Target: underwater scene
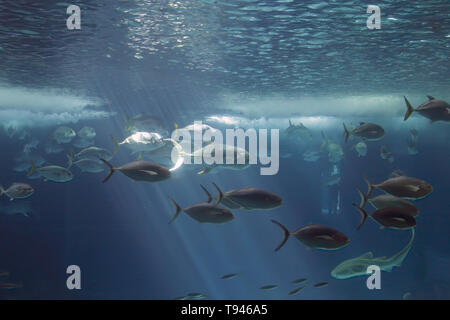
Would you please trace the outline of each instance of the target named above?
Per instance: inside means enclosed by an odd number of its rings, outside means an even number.
[[[104,0],[58,1],[2,0],[0,10],[0,299],[288,300],[371,300],[450,299],[450,168],[450,4],[445,1],[406,1],[380,0],[367,3],[351,0]]]

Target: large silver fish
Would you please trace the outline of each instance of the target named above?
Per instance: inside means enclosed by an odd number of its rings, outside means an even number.
[[[442,100],[438,100],[431,96],[426,96],[428,97],[428,101],[422,104],[418,108],[413,108],[410,103],[406,97],[404,97],[407,108],[406,113],[404,117],[404,122],[410,117],[413,112],[417,112],[424,117],[429,118],[431,123],[438,121],[442,121],[449,122],[450,120],[450,104]]]
[[[4,194],[9,197],[11,201],[15,199],[24,199],[29,197],[34,193],[34,189],[30,185],[23,183],[13,183],[9,188],[5,190],[1,185],[0,188],[0,197]]]
[[[360,125],[351,131],[349,131],[344,122],[343,124],[344,128],[345,142],[347,142],[349,138],[350,135],[356,136],[364,140],[373,141],[379,140],[384,137],[385,133],[384,129],[380,126],[376,124],[373,123],[369,123],[361,122]]]

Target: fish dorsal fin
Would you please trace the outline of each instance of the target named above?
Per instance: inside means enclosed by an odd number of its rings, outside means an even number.
[[[427,97],[429,100],[430,101],[435,99],[435,98],[429,95],[427,95]]]
[[[366,259],[371,259],[373,258],[373,254],[372,252],[368,252],[364,254],[359,257],[359,258]]]
[[[289,120],[289,126],[292,126],[292,123],[290,119]]]
[[[389,176],[391,178],[399,177],[404,175],[402,171],[400,170],[395,170],[397,171],[393,171]]]

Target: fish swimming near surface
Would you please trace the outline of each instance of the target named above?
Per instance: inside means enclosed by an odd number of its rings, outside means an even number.
[[[56,129],[53,133],[52,137],[58,144],[70,143],[76,135],[75,131],[69,127],[63,126],[61,126]]]
[[[402,229],[400,230],[409,229],[415,227],[416,221],[414,217],[409,212],[397,207],[389,207],[378,209],[374,212],[369,215],[364,209],[353,203],[352,205],[361,213],[362,217],[359,225],[357,229],[359,230],[362,226],[368,217],[370,217],[378,223],[382,228],[397,229]]]
[[[333,163],[337,163],[341,161],[343,159],[344,155],[344,154],[343,150],[341,146],[335,142],[327,138],[327,137],[324,132],[321,132],[322,136],[322,144],[320,149],[322,150],[325,148],[326,152],[327,150],[328,158],[329,162]]]
[[[234,218],[233,214],[228,209],[218,206],[218,203],[221,201],[220,196],[215,204],[210,203],[211,199],[212,198],[208,197],[208,202],[203,202],[195,204],[184,209],[179,206],[172,198],[169,198],[176,210],[173,217],[169,222],[170,225],[178,216],[181,212],[185,212],[193,219],[200,223],[204,223],[221,224],[229,222],[233,220]]]
[[[329,283],[327,282],[321,282],[314,284],[314,287],[319,288],[320,288],[328,286]]]
[[[283,240],[275,250],[278,251],[286,242],[290,236],[293,236],[309,248],[312,249],[312,248],[326,250],[336,250],[348,245],[350,241],[348,237],[339,231],[333,228],[326,226],[312,223],[300,228],[294,232],[289,232],[287,228],[282,225],[282,224],[275,220],[270,220],[275,224],[280,227],[283,232]]]
[[[251,210],[270,210],[278,207],[282,205],[282,199],[277,195],[273,193],[263,189],[253,188],[247,188],[232,190],[223,193],[217,185],[214,182],[213,184],[221,198],[221,203],[230,209]],[[202,188],[210,199],[212,198],[209,192],[201,185]]]
[[[95,138],[96,137],[96,133],[95,129],[91,127],[86,126],[84,127],[78,131],[78,137],[79,137],[84,140],[91,140]]]
[[[166,142],[164,140],[160,134],[151,132],[136,132],[131,135],[123,140],[122,142],[118,142],[113,136],[112,138],[114,145],[114,150],[113,154],[115,155],[117,153],[120,146],[124,146],[131,150],[133,155],[135,153],[146,152],[156,150],[164,146]]]
[[[396,207],[401,209],[408,213],[414,217],[419,216],[419,211],[417,207],[412,203],[402,198],[397,197],[390,194],[383,194],[370,199],[367,199],[363,192],[358,188],[357,188],[361,198],[360,208],[364,206],[362,205],[368,202],[376,209],[380,209],[390,207]]]
[[[293,124],[290,119],[289,122],[289,126],[285,131],[286,135],[291,138],[295,138],[305,140],[310,140],[312,139],[312,135],[310,130],[306,127],[301,122],[297,125]]]
[[[379,140],[384,137],[385,133],[385,130],[379,125],[373,123],[369,123],[361,122],[360,125],[351,131],[349,131],[344,122],[343,124],[344,128],[345,142],[347,142],[351,134],[352,135],[358,137],[361,139],[369,141],[375,141]]]
[[[116,168],[110,163],[106,160],[102,158],[99,159],[102,161],[109,167],[110,171],[109,173],[103,181],[103,183],[107,182],[110,179],[114,172],[119,171],[131,179],[135,181],[152,182],[159,182],[171,178],[171,172],[167,168],[155,163],[149,161],[141,160],[134,161],[126,164],[117,168]]]
[[[407,199],[411,199],[415,200],[424,198],[433,192],[433,188],[430,184],[425,181],[415,178],[402,175],[396,175],[378,184],[373,184],[369,181],[367,177],[363,177],[366,182],[368,186],[368,191],[364,198],[368,199],[375,188],[381,189],[385,192],[398,197]],[[364,207],[365,203],[361,206]]]
[[[9,188],[5,190],[1,185],[0,188],[0,196],[5,195],[9,197],[11,201],[15,199],[24,199],[30,197],[34,192],[34,191],[33,187],[28,184],[22,183],[13,183]]]
[[[262,290],[272,290],[279,287],[277,286],[279,285],[265,285],[259,288]]]
[[[299,284],[304,282],[307,281],[307,278],[298,278],[300,279],[296,279],[290,282],[293,284]]]
[[[438,121],[450,122],[450,104],[442,100],[438,100],[431,96],[426,96],[428,97],[428,101],[422,104],[418,108],[413,108],[407,98],[405,96],[404,98],[407,108],[406,113],[404,117],[404,122],[410,117],[413,112],[419,113],[420,115],[429,119],[431,123]]]
[[[400,267],[402,263],[405,259],[409,252],[412,246],[414,238],[415,230],[414,228],[411,228],[411,238],[409,242],[401,251],[389,258],[384,256],[382,257],[374,258],[372,252],[368,252],[358,257],[350,259],[344,261],[334,268],[331,272],[332,277],[339,279],[347,279],[360,276],[368,276],[367,269],[370,265],[375,265],[379,267],[381,271],[386,271],[390,272],[395,267]]]
[[[294,295],[298,294],[301,290],[305,288],[307,286],[302,286],[300,287],[299,287],[289,292],[288,295]]]
[[[158,133],[163,136],[167,136],[168,132],[166,128],[162,122],[161,119],[155,116],[146,114],[140,114],[131,117],[126,113],[126,122],[125,120],[126,131],[132,134],[136,132],[154,132]]]
[[[233,279],[234,278],[238,276],[240,274],[238,273],[230,273],[232,274],[227,274],[220,277],[220,279],[225,280]]]
[[[37,168],[32,161],[32,166],[27,175],[31,176],[36,173],[46,181],[50,181],[55,182],[62,183],[71,181],[73,179],[73,175],[68,169],[55,165],[51,165]]]

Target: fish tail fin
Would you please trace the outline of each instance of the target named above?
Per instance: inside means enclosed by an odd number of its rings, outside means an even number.
[[[208,201],[206,202],[210,203],[213,199],[212,195],[211,195],[207,189],[202,185],[200,184],[201,187],[206,194],[208,198]]]
[[[290,119],[289,120],[289,126],[292,126],[292,123]]]
[[[345,142],[347,142],[349,138],[350,134],[345,124],[346,123],[343,123],[344,131],[345,138]]]
[[[216,202],[216,206],[217,205],[221,202],[223,198],[223,194],[219,187],[213,182],[213,184],[216,189],[218,193],[218,197]]]
[[[174,122],[174,128],[177,129],[179,128],[179,124],[178,126],[177,122]]]
[[[175,208],[175,212],[172,218],[169,222],[170,225],[179,215],[182,211],[182,208],[171,198],[168,199],[171,201]]]
[[[275,250],[276,251],[277,251],[285,244],[288,239],[290,235],[290,233],[287,228],[282,225],[282,224],[277,221],[272,219],[271,222],[275,224],[280,227],[283,232],[283,239],[281,243],[279,244]]]
[[[102,158],[99,159],[103,162],[109,167],[110,171],[103,181],[103,183],[107,182],[113,174],[115,171],[115,169],[112,164],[109,163],[109,162]]]
[[[117,154],[119,146],[119,142],[117,140],[114,136],[111,136],[112,142],[113,140],[114,146],[113,155],[115,156]]]
[[[406,121],[415,110],[411,105],[407,98],[406,97],[405,95],[404,98],[407,108],[407,110],[404,117],[404,121]]]
[[[368,200],[368,198],[362,191],[358,186],[357,188],[358,192],[360,196],[361,200],[359,207],[364,208]]]
[[[369,215],[368,214],[365,210],[354,203],[351,204],[360,212],[362,216],[359,226],[358,225],[357,230],[359,230],[362,226],[366,220]]]
[[[31,161],[31,167],[27,174],[27,176],[31,176],[34,172],[35,174],[36,169],[36,165],[35,165],[34,161]]]
[[[372,193],[374,189],[374,187],[371,183],[367,177],[368,176],[363,175],[363,178],[365,182],[366,182],[368,186],[368,190],[366,196],[366,198],[370,197],[370,196]]]

